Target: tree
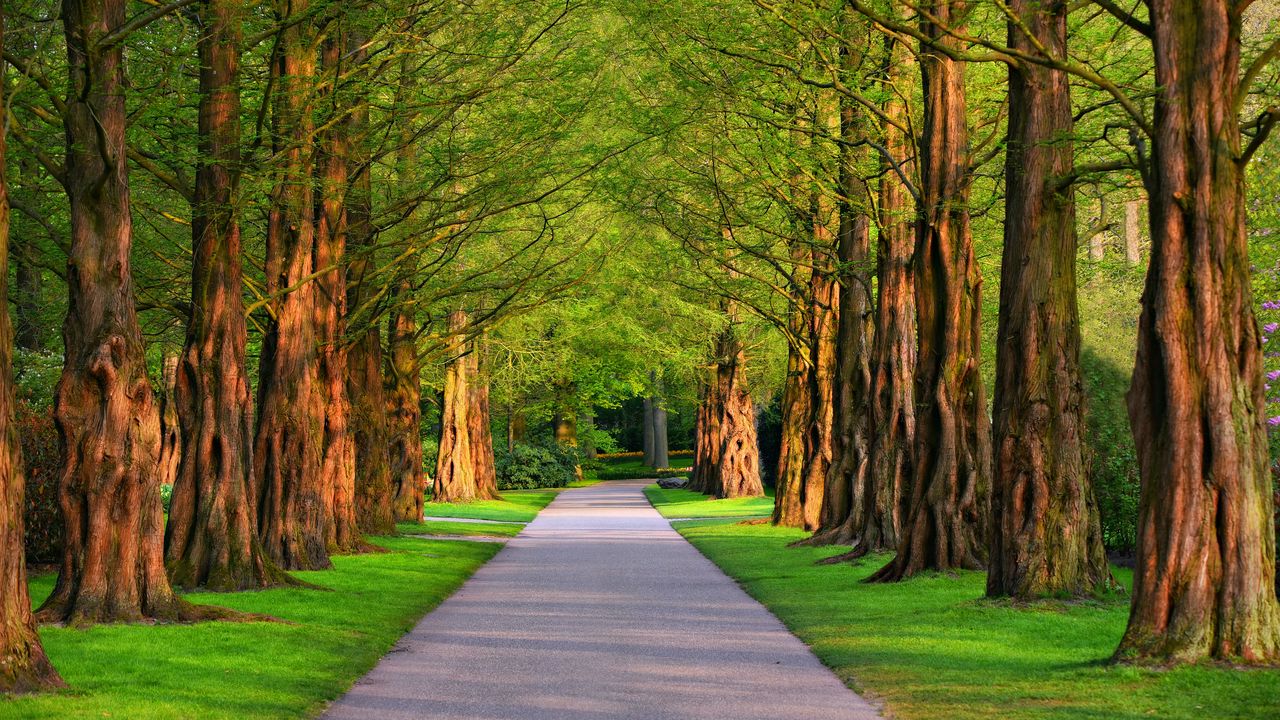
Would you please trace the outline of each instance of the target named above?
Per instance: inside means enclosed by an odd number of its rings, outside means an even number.
[[[312,111],[315,76],[315,29],[306,0],[279,0],[274,7],[280,31],[272,63],[272,143],[278,166],[270,200],[266,250],[266,289],[271,299],[272,315],[262,342],[253,459],[258,535],[269,557],[285,569],[306,570],[328,568],[328,526],[332,488],[323,485],[321,470],[324,436],[325,389],[320,385],[317,351],[315,283],[309,281],[314,268],[315,233],[313,179],[314,157],[314,121]]]
[[[1238,119],[1251,79],[1267,60],[1265,55],[1240,78],[1241,16],[1247,4],[1227,1],[1153,0],[1147,26],[1155,50],[1157,91],[1151,137],[1153,153],[1145,177],[1148,193],[1152,251],[1142,303],[1137,358],[1128,404],[1141,474],[1137,558],[1131,614],[1116,657],[1141,662],[1191,662],[1205,658],[1260,664],[1280,661],[1280,612],[1275,595],[1275,539],[1270,517],[1270,482],[1265,428],[1261,350],[1251,294],[1243,168],[1275,122],[1276,110],[1244,148]]]
[[[160,447],[159,418],[146,368],[142,334],[138,324],[131,266],[132,224],[126,157],[125,84],[121,30],[125,23],[124,0],[67,0],[61,9],[68,54],[69,83],[63,115],[66,143],[64,182],[70,206],[71,244],[68,260],[69,307],[64,324],[65,364],[56,392],[55,419],[61,436],[64,462],[60,492],[65,524],[64,552],[56,587],[37,614],[42,620],[82,625],[98,622],[189,619],[195,610],[175,596],[166,574],[163,556],[163,516],[157,468]]]
[[[1028,599],[1045,596],[1089,596],[1111,585],[1097,505],[1087,473],[1075,259],[1077,250],[1076,221],[1070,186],[1062,180],[1073,176],[1073,115],[1067,72],[1029,62],[1009,64],[1010,97],[1006,162],[1007,189],[994,404],[994,458],[987,595]],[[1009,21],[1010,47],[1019,52],[1065,55],[1067,40],[1067,3],[1045,5],[1029,0],[1013,0],[1009,6],[1015,17]]]
[[[927,569],[983,569],[986,561],[987,504],[991,474],[991,437],[980,368],[981,276],[974,256],[968,205],[971,178],[964,82],[964,64],[940,49],[959,46],[950,30],[961,26],[966,4],[952,0],[928,3],[919,25],[927,42],[922,43],[920,65],[924,101],[919,153],[920,197],[915,259],[918,354],[914,393],[917,402],[914,468],[908,514],[904,519],[896,558],[869,579],[873,581],[897,581]]]
[[[201,164],[196,169],[192,224],[193,250],[191,311],[184,348],[175,371],[174,400],[184,446],[173,489],[166,533],[165,560],[172,583],[181,587],[228,591],[267,587],[290,580],[263,551],[255,530],[250,476],[253,411],[246,362],[247,331],[243,303],[242,239],[236,212],[241,171],[240,133],[239,60],[243,7],[239,0],[203,0],[199,17],[200,97],[199,124]]]
[[[416,344],[417,329],[411,308],[404,307],[391,312],[388,323],[388,351],[384,380],[388,408],[389,466],[390,479],[393,489],[393,513],[396,521],[417,522],[422,521],[426,480],[424,476],[420,425],[421,369]],[[401,297],[408,292],[408,284],[402,281],[397,285],[396,294]]]
[[[34,625],[27,583],[24,543],[24,478],[20,446],[13,420],[15,402],[11,350],[14,337],[13,328],[7,311],[0,314],[0,693],[23,693],[54,689],[64,685],[46,655]],[[8,297],[9,205],[4,170],[6,166],[4,133],[0,132],[0,297]],[[0,52],[4,47],[4,15],[0,10]],[[0,82],[0,106],[4,105],[7,83]],[[1,81],[4,67],[0,64]]]
[[[759,497],[764,494],[761,478],[755,407],[747,381],[747,359],[745,350],[732,323],[737,313],[730,308],[728,314],[732,322],[720,335],[717,341],[715,389],[716,403],[708,407],[708,412],[718,413],[711,439],[718,438],[719,446],[715,453],[710,486],[700,490],[717,498]]]

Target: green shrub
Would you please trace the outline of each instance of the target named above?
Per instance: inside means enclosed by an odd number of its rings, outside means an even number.
[[[1090,474],[1100,511],[1104,545],[1111,551],[1130,552],[1136,548],[1136,526],[1139,496],[1139,480],[1136,452],[1125,405],[1125,397],[1130,381],[1128,373],[1086,348],[1081,355],[1083,377],[1087,394],[1086,443],[1089,454]]]
[[[530,445],[517,443],[510,453],[500,452],[496,458],[496,469],[499,490],[508,490],[565,487],[576,478],[576,470],[581,460],[575,448],[561,446],[554,443],[543,445]]]
[[[25,465],[24,546],[27,562],[31,564],[44,564],[57,562],[60,558],[63,546],[64,526],[58,491],[61,464],[58,432],[49,409],[39,410],[24,402],[17,402],[15,420]]]
[[[169,484],[162,484],[160,487],[161,498],[164,512],[168,514],[170,510],[171,499],[173,490],[173,485]]]
[[[691,468],[668,468],[658,469],[627,467],[615,468],[603,467],[594,472],[593,478],[600,480],[656,479],[670,477],[687,477]]]

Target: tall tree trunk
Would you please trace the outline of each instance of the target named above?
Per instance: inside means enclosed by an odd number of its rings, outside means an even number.
[[[446,372],[441,417],[441,430],[434,488],[432,498],[433,502],[470,502],[494,497],[478,485],[475,451],[472,445],[476,440],[471,434],[474,410],[470,388],[473,374],[471,353],[464,353],[464,336],[468,319],[464,311],[457,310],[449,315],[449,330],[453,339],[448,349],[451,359]]]
[[[595,460],[597,457],[597,450],[594,439],[591,435],[587,435],[582,440],[582,449],[583,457],[588,460]],[[595,426],[595,418],[593,414],[593,409],[589,409],[584,417],[585,422],[587,426],[594,430]]]
[[[987,595],[1030,599],[1048,596],[1087,597],[1111,585],[1098,510],[1085,460],[1084,398],[1080,364],[1080,331],[1077,305],[1075,208],[1069,190],[1058,184],[1073,171],[1073,122],[1068,74],[1029,62],[1011,65],[1006,173],[1007,189],[994,403],[993,442],[995,449],[992,483]],[[1067,2],[1043,4],[1037,0],[1011,0],[1010,7],[1021,21],[1009,25],[1009,46],[1033,56],[1042,48],[1057,58],[1067,55]]]
[[[137,320],[130,259],[132,234],[125,152],[125,80],[121,43],[98,47],[99,40],[125,23],[125,0],[66,0],[62,5],[70,81],[64,118],[66,138],[66,187],[70,203],[71,241],[68,263],[69,306],[63,329],[65,364],[56,392],[54,413],[62,441],[62,476],[59,496],[65,524],[64,553],[57,585],[39,612],[42,621],[64,621],[73,624],[150,619],[177,620],[188,616],[192,609],[175,596],[166,575],[163,558],[163,517],[157,465],[160,446],[159,417],[147,373],[142,335]]]
[[[1139,200],[1131,200],[1125,203],[1125,220],[1124,224],[1125,244],[1125,258],[1127,263],[1131,265],[1137,265],[1141,262],[1140,241],[1140,221],[1141,209]]]
[[[161,431],[161,445],[158,465],[159,481],[161,485],[172,486],[175,482],[182,453],[181,430],[175,396],[179,358],[163,356],[161,364],[161,395],[159,399],[159,412]]]
[[[307,17],[307,0],[276,0],[276,19],[283,23],[271,70],[273,79],[272,116],[273,145],[279,167],[271,195],[266,244],[266,287],[273,307],[261,350],[258,390],[258,415],[253,454],[253,477],[259,537],[268,556],[283,568],[303,570],[328,568],[328,526],[331,489],[322,482],[321,462],[324,445],[326,395],[319,383],[315,307],[316,283],[305,281],[313,271],[315,232],[313,180],[314,148],[313,88],[315,81],[315,31]]]
[[[474,470],[478,496],[487,499],[500,498],[497,485],[491,424],[489,380],[484,362],[483,340],[477,339],[468,358],[470,386],[468,390],[470,407],[467,414]]]
[[[721,429],[724,411],[720,390],[719,368],[721,363],[718,358],[700,392],[701,396],[696,415],[694,459],[688,489],[709,495],[716,491],[719,472],[720,454],[724,445],[723,434]]]
[[[388,427],[387,403],[382,384],[383,350],[379,324],[372,319],[379,290],[373,277],[376,264],[376,247],[371,219],[372,205],[370,163],[367,147],[369,108],[367,99],[362,95],[356,98],[347,124],[351,147],[348,159],[348,189],[346,195],[349,257],[347,268],[349,286],[346,299],[348,315],[361,325],[347,351],[347,391],[351,406],[350,431],[355,460],[355,506],[358,528],[365,533],[386,535],[395,533]],[[349,43],[353,48],[349,62],[353,65],[363,65],[367,54],[363,38],[353,33]]]
[[[915,464],[909,509],[895,559],[869,579],[873,581],[898,581],[923,570],[980,569],[985,566],[991,455],[990,427],[979,365],[981,360],[981,280],[970,235],[968,201],[970,178],[963,63],[923,46],[920,63],[924,98],[924,119],[920,142],[921,216],[915,255],[919,355],[916,377],[917,420]],[[921,20],[922,32],[936,44],[951,45],[958,43],[945,29],[962,26],[964,2],[941,0],[926,7],[937,26],[928,18]]]
[[[871,282],[870,277],[870,199],[868,186],[857,174],[861,151],[853,149],[864,133],[852,102],[844,98],[838,104],[841,145],[838,178],[841,195],[838,206],[837,258],[840,265],[838,277],[838,306],[833,379],[832,462],[828,470],[819,527],[809,542],[813,544],[853,544],[859,533],[863,516],[855,509],[865,495],[869,474],[868,406],[870,389]],[[863,53],[846,43],[841,46],[842,64],[851,71],[858,67]]]
[[[0,312],[0,694],[36,692],[60,687],[64,684],[48,659],[35,628],[28,591],[24,550],[24,478],[21,450],[13,420],[15,398],[12,367],[13,329],[7,312]],[[0,128],[0,298],[8,297],[9,208],[5,175],[5,136]],[[6,107],[4,68],[0,62],[0,107]],[[0,52],[4,49],[4,14],[0,8]]]
[[[175,379],[174,397],[184,449],[174,483],[166,535],[165,559],[171,581],[181,587],[228,591],[263,588],[289,579],[265,554],[255,533],[250,475],[253,413],[246,362],[247,333],[242,296],[242,243],[236,213],[241,165],[238,70],[243,6],[240,0],[203,0],[198,48],[200,60],[199,155],[202,160],[196,171],[192,226],[193,238],[192,309]]]
[[[653,461],[652,468],[661,469],[669,468],[668,422],[664,384],[661,376],[651,369],[650,376],[653,394],[651,398],[652,409]]]
[[[781,432],[773,514],[771,520],[773,524],[791,527],[806,527],[804,472],[806,456],[806,433],[810,424],[812,400],[810,375],[812,371],[805,356],[806,350],[792,343],[788,350],[787,373],[781,400]],[[789,321],[793,336],[802,338],[806,346],[810,344],[803,313],[794,307]],[[817,510],[822,506],[820,502],[808,504],[814,507],[813,522],[817,522]]]
[[[509,400],[507,410],[507,438],[508,452],[513,452],[516,444],[524,441],[527,431],[527,420],[524,414],[523,405]]]
[[[914,66],[913,57],[897,39],[887,39],[885,75],[891,88],[885,105],[884,142],[890,158],[882,158],[879,200],[875,321],[869,367],[871,384],[868,411],[870,440],[868,477],[862,497],[853,499],[855,511],[863,516],[856,522],[860,531],[853,544],[860,553],[897,549],[914,471],[915,414],[914,377],[917,361],[914,256],[916,216],[904,178],[911,176],[913,148],[903,129],[909,126],[906,104],[902,93]]]
[[[643,397],[643,464],[648,467],[654,467],[654,450],[653,417],[654,406],[651,395]]]
[[[718,401],[711,411],[719,411],[715,435],[719,436],[719,447],[714,461],[711,487],[702,491],[720,498],[758,497],[763,495],[755,407],[746,379],[746,352],[732,325],[722,333],[718,344],[716,382]],[[735,312],[731,306],[728,311],[732,320]]]
[[[355,479],[355,445],[350,426],[351,404],[347,389],[348,362],[345,336],[347,277],[345,261],[348,226],[347,204],[348,170],[351,154],[349,124],[343,116],[348,110],[340,77],[348,62],[348,32],[338,26],[324,42],[321,53],[323,72],[330,86],[328,95],[322,98],[331,107],[327,127],[320,132],[318,159],[316,170],[319,190],[314,238],[313,262],[316,274],[313,311],[318,349],[318,377],[323,406],[323,444],[320,482],[327,499],[327,542],[330,553],[358,551],[364,545],[356,516]]]
[[[385,383],[388,421],[390,482],[393,490],[393,514],[396,521],[421,522],[424,512],[424,495],[426,484],[422,457],[420,364],[416,340],[417,330],[412,308],[398,306],[391,314],[389,321],[387,370]],[[395,302],[403,303],[411,288],[406,280],[397,285]]]
[[[1270,517],[1271,478],[1269,474],[1260,339],[1253,308],[1246,229],[1246,199],[1238,122],[1241,12],[1246,4],[1225,0],[1153,0],[1151,8],[1157,86],[1152,161],[1147,175],[1152,251],[1142,303],[1136,364],[1128,402],[1141,476],[1137,552],[1131,615],[1116,657],[1139,662],[1192,662],[1205,658],[1260,664],[1280,661],[1280,613],[1275,594],[1275,539]]]

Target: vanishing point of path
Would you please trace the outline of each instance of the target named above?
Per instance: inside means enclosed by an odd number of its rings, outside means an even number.
[[[641,492],[647,481],[608,482],[564,492],[498,554],[397,644],[389,654],[324,715],[335,720],[457,719],[462,720],[863,720],[880,717],[873,707],[850,690],[775,618],[683,539],[649,504]]]

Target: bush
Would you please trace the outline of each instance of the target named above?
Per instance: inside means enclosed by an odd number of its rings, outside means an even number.
[[[1139,480],[1135,446],[1128,420],[1124,397],[1129,385],[1128,373],[1086,348],[1082,353],[1082,367],[1088,399],[1086,420],[1090,473],[1100,512],[1104,544],[1109,551],[1132,552],[1136,547],[1136,526],[1139,496]]]
[[[627,467],[602,467],[594,473],[594,478],[600,480],[657,479],[671,477],[687,477],[691,468],[667,468],[659,469]]]
[[[530,445],[517,443],[510,453],[501,453],[496,459],[496,469],[499,490],[509,490],[565,487],[576,478],[576,472],[580,459],[576,449],[552,443],[545,445]]]
[[[26,484],[24,514],[24,548],[28,564],[44,564],[58,562],[62,553],[64,529],[58,494],[60,463],[59,437],[50,411],[35,409],[23,401],[16,404],[15,420],[24,461]]]

